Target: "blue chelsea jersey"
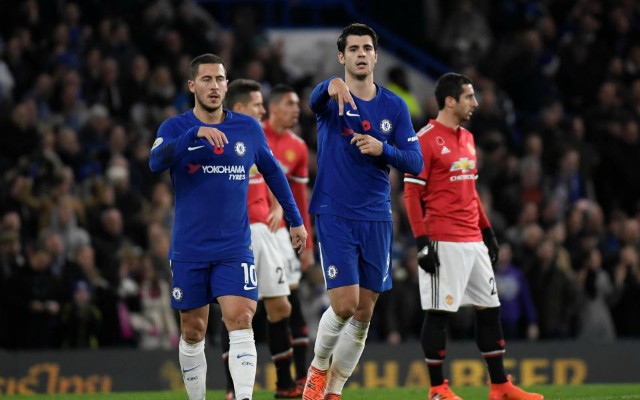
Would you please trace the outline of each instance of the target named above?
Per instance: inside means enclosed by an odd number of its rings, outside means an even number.
[[[407,106],[401,98],[388,90],[378,85],[376,95],[372,100],[366,101],[353,96],[357,109],[353,109],[345,102],[343,116],[339,116],[338,103],[330,98],[327,91],[331,78],[316,86],[310,97],[310,107],[316,114],[318,134],[318,172],[309,208],[311,214],[330,214],[358,220],[381,221],[392,221],[390,193],[389,166],[393,166],[401,171],[416,174],[421,172],[423,165],[421,150],[411,122]],[[377,157],[362,154],[356,145],[350,143],[354,133],[367,134],[383,142],[383,154]]]
[[[224,110],[225,118],[221,124],[208,125],[197,119],[192,109],[182,114],[169,118],[160,127],[150,155],[150,167],[153,172],[162,172],[169,167],[175,196],[175,218],[169,258],[176,261],[191,262],[212,262],[252,256],[251,239],[247,209],[247,197],[250,167],[255,164],[263,175],[269,186],[284,209],[287,221],[293,226],[302,225],[302,220],[283,172],[268,146],[261,127],[253,117]],[[229,142],[222,148],[215,149],[207,140],[197,137],[198,129],[203,126],[215,127],[225,134]]]

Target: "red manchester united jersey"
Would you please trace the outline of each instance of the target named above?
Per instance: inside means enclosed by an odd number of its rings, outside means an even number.
[[[475,182],[477,178],[477,162],[475,145],[473,135],[467,130],[461,127],[456,130],[445,126],[435,120],[430,120],[429,124],[422,128],[417,134],[424,159],[424,168],[418,176],[405,174],[405,199],[410,222],[415,237],[428,235],[431,240],[440,241],[463,242],[482,241],[480,224],[487,221],[477,194]]]
[[[307,239],[306,248],[312,248],[312,241],[309,216],[308,211],[307,187],[308,179],[308,149],[306,143],[294,133],[290,131],[279,133],[275,132],[270,126],[268,120],[264,122],[264,130],[268,144],[276,158],[279,162],[290,184],[293,195],[302,216],[306,230],[309,234]]]

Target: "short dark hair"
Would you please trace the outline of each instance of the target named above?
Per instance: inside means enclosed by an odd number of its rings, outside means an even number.
[[[268,104],[271,104],[275,102],[279,102],[285,94],[290,93],[296,93],[292,86],[282,84],[278,84],[271,89],[268,100]]]
[[[378,51],[377,50],[378,35],[372,28],[364,24],[360,23],[352,23],[343,29],[342,33],[339,37],[337,41],[337,45],[339,52],[344,53],[344,51],[346,46],[347,36],[351,35],[360,36],[371,36],[374,50]]]
[[[246,79],[236,79],[228,85],[228,89],[224,101],[227,109],[232,109],[235,104],[240,103],[245,105],[251,100],[250,94],[253,92],[261,92],[261,85],[257,81]]]
[[[189,74],[191,80],[195,80],[198,72],[199,66],[202,64],[220,64],[224,67],[226,72],[226,67],[223,60],[220,56],[210,53],[206,53],[192,59],[190,63]]]
[[[458,101],[463,91],[462,86],[466,84],[472,84],[472,80],[468,77],[464,75],[456,73],[446,73],[437,80],[435,87],[435,95],[438,106],[440,110],[444,109],[446,97],[452,97]]]

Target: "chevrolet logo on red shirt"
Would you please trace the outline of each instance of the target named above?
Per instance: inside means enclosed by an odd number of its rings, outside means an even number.
[[[470,160],[467,158],[461,158],[460,160],[453,162],[450,170],[451,172],[458,171],[465,173],[469,172],[471,170],[475,169],[475,160]]]

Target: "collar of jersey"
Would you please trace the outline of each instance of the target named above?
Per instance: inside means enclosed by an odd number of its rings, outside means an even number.
[[[205,123],[197,118],[194,112],[192,107],[188,112],[189,115],[192,119],[205,126],[209,126],[211,127],[219,125],[233,118],[234,114],[234,113],[229,110],[225,109],[223,109],[224,114],[225,112],[225,117],[223,121],[221,123],[217,124],[209,124]]]

